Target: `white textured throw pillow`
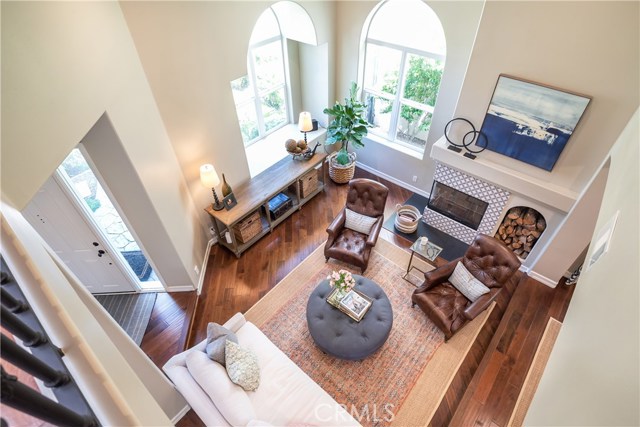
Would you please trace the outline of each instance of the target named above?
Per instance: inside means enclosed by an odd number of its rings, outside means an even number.
[[[481,296],[489,292],[491,290],[472,275],[466,268],[462,262],[458,262],[452,274],[449,278],[450,283],[468,299],[472,302],[474,302]]]
[[[345,227],[357,232],[367,235],[369,235],[373,226],[377,220],[377,218],[366,216],[346,208],[346,214]]]
[[[253,391],[258,388],[260,381],[260,371],[256,355],[250,350],[242,347],[234,342],[227,340],[225,350],[226,368],[228,375],[232,382],[240,386],[246,391]]]

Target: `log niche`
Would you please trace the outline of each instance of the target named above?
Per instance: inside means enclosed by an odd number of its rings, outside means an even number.
[[[521,259],[526,259],[537,241],[546,228],[546,221],[543,215],[533,208],[518,206],[509,209],[506,214],[494,237],[500,240],[516,254]]]

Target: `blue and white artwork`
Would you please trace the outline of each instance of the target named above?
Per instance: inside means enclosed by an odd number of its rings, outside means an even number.
[[[551,171],[577,125],[589,102],[590,98],[501,75],[498,81],[480,132],[487,138],[479,138],[477,145],[547,170]]]

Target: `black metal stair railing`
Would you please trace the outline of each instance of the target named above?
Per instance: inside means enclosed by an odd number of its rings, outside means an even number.
[[[62,350],[51,343],[35,313],[29,306],[18,284],[14,279],[3,259],[0,256],[0,323],[3,328],[22,341],[23,346],[29,347],[28,351],[3,333],[0,344],[0,355],[1,359],[42,381],[46,387],[51,389],[56,400],[51,399],[19,381],[16,377],[6,372],[4,366],[0,365],[1,382],[0,401],[8,406],[54,425],[67,426],[82,426],[91,427],[100,425],[96,417],[64,363]],[[11,426],[4,418],[0,418],[0,427]]]

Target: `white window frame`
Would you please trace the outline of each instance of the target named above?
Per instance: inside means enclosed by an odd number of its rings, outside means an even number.
[[[288,60],[288,51],[278,18],[272,8],[270,13],[273,13],[278,24],[279,36],[274,36],[256,43],[249,45],[247,56],[248,70],[247,78],[249,79],[253,95],[248,99],[239,103],[235,104],[236,110],[253,103],[258,129],[258,136],[251,140],[244,143],[245,148],[248,147],[287,125],[291,123],[290,86],[290,82]],[[279,41],[282,55],[282,67],[284,78],[283,83],[277,85],[259,92],[257,84],[255,57],[253,53],[256,49],[277,41]],[[282,123],[266,132],[265,120],[262,108],[262,97],[270,93],[282,89],[284,93],[285,119]]]
[[[392,104],[388,132],[381,132],[372,127],[371,132],[372,134],[379,136],[392,143],[397,144],[422,154],[424,150],[396,138],[400,116],[401,106],[405,105],[425,111],[433,115],[435,107],[404,98],[404,89],[406,77],[405,70],[406,62],[408,54],[413,54],[437,60],[446,61],[446,56],[396,44],[368,37],[365,40],[364,67],[362,75],[363,82],[362,99],[366,103],[366,95],[369,94],[389,100]],[[395,50],[401,52],[400,64],[398,72],[398,83],[395,96],[384,92],[373,89],[364,85],[364,80],[367,73],[367,56],[369,52],[368,48],[370,44]],[[438,88],[438,95],[441,89]]]

